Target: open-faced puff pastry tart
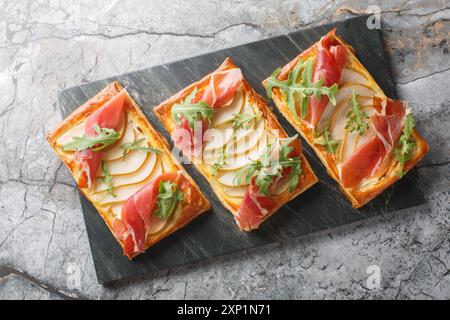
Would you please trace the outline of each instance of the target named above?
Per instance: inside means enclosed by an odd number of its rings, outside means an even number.
[[[281,69],[277,69],[271,76],[263,82],[268,94],[273,100],[280,111],[312,147],[327,169],[330,176],[338,182],[343,192],[355,207],[360,207],[372,199],[400,178],[423,158],[429,148],[427,144],[415,129],[414,118],[405,101],[393,100],[388,98],[356,57],[351,46],[347,44],[332,30],[311,47],[299,55]]]
[[[175,145],[182,152],[184,157],[193,163],[209,182],[220,201],[233,215],[240,230],[250,231],[257,228],[284,204],[298,195],[318,181],[302,152],[300,140],[295,137],[288,137],[263,99],[254,90],[243,77],[241,71],[228,57],[218,69],[174,95],[153,110],[172,137]]]
[[[70,170],[84,196],[94,205],[122,247],[125,255],[131,259],[173,232],[183,227],[196,217],[210,208],[209,203],[197,186],[170,152],[167,142],[152,127],[138,106],[118,82],[114,82],[77,109],[52,132],[47,135],[47,139],[54,150]]]

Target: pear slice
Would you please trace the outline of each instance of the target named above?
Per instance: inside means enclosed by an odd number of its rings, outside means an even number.
[[[142,150],[131,150],[127,155],[125,159],[121,158],[107,162],[107,167],[109,172],[111,176],[123,175],[127,175],[137,171],[143,166],[147,158],[151,152],[149,152]],[[149,146],[148,142],[143,142],[141,146]],[[101,173],[101,178],[104,175]]]
[[[219,129],[211,128],[206,131],[204,137],[206,141],[203,148],[204,152],[209,152],[215,149],[219,149],[224,147],[225,145],[229,143],[233,136],[234,132],[233,128],[229,128]]]
[[[372,127],[369,123],[369,127],[362,136],[357,132],[349,132],[346,130],[344,139],[343,139],[339,148],[338,155],[338,162],[342,162],[346,160],[350,156],[351,156],[358,146],[367,141],[375,135],[375,133]],[[366,105],[361,107],[364,112],[369,116],[374,113],[374,109],[372,105]],[[365,120],[369,121],[369,119]]]
[[[71,141],[72,141],[73,137],[76,137],[81,136],[84,134],[85,120],[78,123],[74,126],[72,127],[57,139],[57,143],[60,147],[61,146]]]
[[[263,134],[263,135],[260,139],[258,144],[251,149],[244,153],[235,154],[232,150],[227,153],[225,165],[221,166],[221,170],[225,171],[236,170],[250,163],[254,160],[258,159],[263,151],[267,146],[266,142],[267,140],[267,134]]]
[[[234,180],[236,172],[234,171],[226,171],[219,176],[217,180],[223,185],[232,187],[235,186],[239,186],[237,185],[236,185]],[[242,183],[238,185],[244,185]]]
[[[283,193],[287,190],[289,186],[290,180],[289,178],[283,178],[283,179],[278,182],[280,183],[278,183],[273,191],[273,195],[277,196],[282,194]]]
[[[225,186],[223,189],[224,193],[229,197],[236,198],[243,198],[249,187],[248,185],[246,186],[237,186],[229,187]]]
[[[358,97],[358,102],[362,104],[368,103],[372,104],[372,98],[368,98],[373,96],[374,92],[367,87],[362,85],[354,84],[349,84],[342,88],[338,94],[341,94],[337,103],[333,110],[334,111],[329,120],[330,124],[330,130],[332,139],[337,140],[343,139],[345,133],[345,129],[347,118],[346,116],[348,111],[351,106],[351,101],[353,89]]]
[[[112,176],[112,186],[116,187],[138,183],[148,178],[151,174],[155,168],[158,160],[158,155],[153,153],[149,153],[149,155],[146,160],[143,166],[138,170],[132,173],[125,175]],[[97,178],[96,181],[94,194],[100,192],[107,190],[107,186],[101,178]]]
[[[238,90],[237,90],[233,99],[229,105],[217,108],[214,112],[214,116],[213,117],[212,122],[215,127],[218,127],[227,122],[231,121],[235,115],[240,113],[243,107],[245,100],[245,94],[242,87]]]
[[[234,153],[237,154],[243,153],[254,148],[259,142],[265,131],[265,122],[264,118],[262,118],[258,120],[258,121],[255,129],[250,131],[249,134],[246,135],[237,141],[237,144]]]
[[[349,68],[348,67],[344,69],[340,79],[339,84],[342,85],[348,83],[353,83],[368,84],[369,80],[366,76],[357,69]]]
[[[106,205],[113,205],[122,202],[126,200],[138,191],[155,177],[163,172],[161,162],[158,161],[157,165],[150,175],[144,180],[140,182],[121,186],[114,188],[115,197],[106,191],[104,191],[97,193],[91,194],[90,197],[93,203],[103,206]]]
[[[134,125],[132,122],[128,122],[128,123],[121,139],[110,148],[103,152],[102,156],[102,160],[106,161],[110,161],[114,160],[121,159],[123,155],[123,150],[120,146],[125,143],[134,142],[136,138],[136,134],[134,129]]]
[[[341,87],[336,96],[336,105],[333,106],[331,103],[328,103],[317,125],[317,131],[321,132],[328,126],[330,122],[338,111],[340,107],[346,108],[349,104],[348,102],[352,98],[353,90],[355,90],[355,94],[359,96],[358,98],[369,97],[372,104],[372,97],[374,93],[369,87],[356,83],[347,83]]]

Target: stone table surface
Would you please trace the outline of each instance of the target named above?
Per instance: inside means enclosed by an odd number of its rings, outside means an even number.
[[[92,1],[0,0],[0,170],[0,299],[37,299],[84,298],[88,299],[243,298],[322,298],[450,299],[450,239],[449,234],[450,194],[450,121],[450,4],[448,0],[404,1],[395,0],[378,4],[381,15],[381,30],[399,97],[408,101],[418,120],[419,129],[431,146],[430,152],[418,167],[426,199],[426,204],[309,236],[159,273],[154,276],[102,288],[97,282],[76,188],[69,173],[44,140],[45,132],[55,127],[61,119],[57,103],[57,93],[66,87],[191,56],[365,13],[369,10],[365,1],[260,1],[191,1]],[[370,282],[379,274],[380,283]]]

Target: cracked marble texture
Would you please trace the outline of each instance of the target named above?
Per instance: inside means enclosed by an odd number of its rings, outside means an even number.
[[[363,1],[190,1],[57,1],[38,0],[20,1],[0,0],[0,190],[0,299],[93,299],[118,298],[145,299],[184,298],[319,298],[450,299],[450,241],[449,234],[450,194],[449,124],[450,116],[450,54],[450,9],[448,0],[398,1],[380,2],[383,38],[399,96],[408,101],[417,116],[419,129],[430,144],[431,152],[418,167],[426,200],[425,205],[382,216],[307,237],[159,273],[152,277],[104,288],[97,283],[85,227],[74,181],[44,140],[45,132],[55,127],[61,119],[56,100],[58,91],[70,86],[186,57],[364,13],[368,7]],[[381,273],[380,288],[368,289],[366,270],[371,265],[379,266]]]

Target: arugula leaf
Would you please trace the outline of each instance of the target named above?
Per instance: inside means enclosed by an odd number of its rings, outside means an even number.
[[[336,95],[339,88],[337,83],[336,83],[329,87],[323,85],[323,80],[312,82],[314,63],[314,58],[310,58],[305,61],[300,60],[288,75],[288,79],[283,81],[277,79],[281,72],[281,68],[276,69],[267,81],[266,86],[266,92],[269,98],[272,98],[272,89],[276,87],[279,88],[286,97],[287,104],[294,117],[298,118],[299,117],[296,106],[296,98],[300,101],[301,117],[305,119],[308,109],[309,97],[314,96],[320,101],[323,95],[328,96],[330,102],[334,105],[336,104]]]
[[[251,179],[254,175],[256,173],[263,167],[261,161],[259,160],[253,160],[252,162],[240,168],[235,174],[233,181],[235,185],[248,184],[249,184]]]
[[[211,169],[211,174],[212,176],[216,176],[219,169],[224,165],[225,165],[225,154],[222,149],[222,151],[217,154],[217,160],[213,165]]]
[[[284,139],[280,139],[270,144],[262,153],[260,159],[254,161],[239,169],[236,173],[234,179],[234,184],[238,185],[242,183],[248,184],[253,176],[256,176],[255,180],[256,184],[259,188],[259,193],[268,196],[270,195],[270,186],[274,177],[280,177],[284,168],[291,168],[289,175],[289,191],[292,192],[298,184],[299,177],[303,174],[301,167],[301,162],[300,157],[288,157],[289,153],[292,151],[293,147],[289,145],[292,141],[296,139],[297,135],[292,137]],[[272,158],[272,153],[276,144],[279,144],[279,155],[278,160]]]
[[[253,120],[254,119],[258,119],[262,116],[262,112],[257,112],[259,113],[239,113],[235,115],[234,115],[233,119],[231,119],[233,129],[246,128],[248,128],[249,122]]]
[[[153,213],[162,219],[167,219],[173,214],[177,207],[180,202],[184,200],[184,195],[182,191],[178,190],[178,185],[169,181],[161,181],[159,184],[158,191],[159,193],[157,197],[157,210]]]
[[[364,120],[369,119],[369,117],[366,112],[363,111],[360,104],[357,101],[355,91],[353,88],[352,98],[351,100],[352,108],[348,112],[346,116],[347,120],[345,128],[350,132],[356,131],[362,136],[369,128],[369,124]]]
[[[340,142],[339,140],[332,140],[331,137],[330,133],[326,128],[323,133],[318,137],[314,140],[314,143],[319,145],[324,146],[326,152],[330,154],[334,154],[339,146]]]
[[[141,138],[133,142],[128,142],[124,143],[120,146],[122,150],[123,148],[122,159],[125,160],[128,153],[133,150],[138,150],[155,153],[156,154],[161,154],[162,152],[161,150],[151,147],[140,146],[140,145],[144,140],[145,142],[145,138]]]
[[[186,118],[189,124],[189,127],[194,128],[196,121],[205,120],[210,121],[213,115],[213,108],[204,102],[200,101],[195,103],[191,103],[195,97],[197,92],[197,88],[195,88],[185,99],[182,103],[176,104],[172,107],[172,117],[176,124],[181,124],[181,117]]]
[[[65,151],[82,151],[86,149],[90,148],[94,151],[100,151],[113,144],[120,138],[120,134],[113,129],[105,128],[101,128],[95,123],[93,127],[97,134],[95,137],[89,136],[84,134],[83,136],[76,136],[72,138],[72,141],[68,142],[61,147]]]
[[[104,176],[100,179],[107,185],[107,190],[109,194],[110,194],[114,197],[116,197],[116,195],[114,192],[114,187],[112,183],[112,178],[107,167],[106,166],[104,161],[102,161],[101,165],[101,169]]]
[[[416,146],[416,142],[412,138],[412,132],[416,125],[415,117],[410,113],[405,117],[404,126],[395,151],[396,160],[397,159],[401,165],[401,169],[399,170],[398,174],[401,178],[404,174],[403,167],[405,163],[411,159],[414,149]]]

